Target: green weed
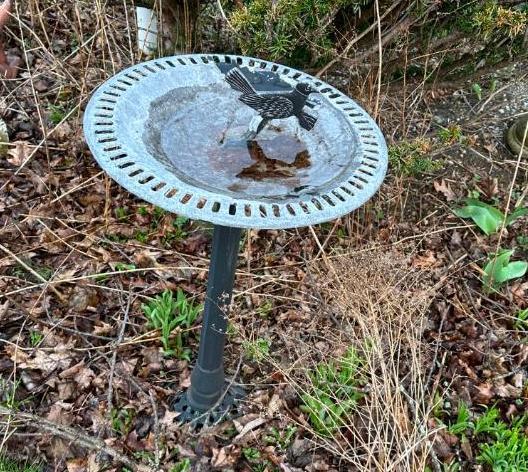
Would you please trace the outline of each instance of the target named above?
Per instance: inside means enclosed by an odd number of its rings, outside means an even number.
[[[273,308],[273,304],[271,301],[267,300],[262,304],[255,309],[256,314],[262,318],[267,318],[271,312]]]
[[[38,346],[42,340],[43,340],[44,336],[41,332],[37,331],[30,331],[29,337],[30,343],[31,346],[34,347]]]
[[[475,424],[474,434],[479,436],[479,445],[480,453],[477,457],[477,462],[488,466],[495,472],[516,472],[528,470],[528,437],[525,432],[525,429],[528,425],[528,414],[515,419],[510,426],[498,419],[498,412],[496,408],[491,408]]]
[[[495,255],[490,257],[483,269],[484,273],[483,280],[483,285],[486,292],[489,293],[493,291],[497,291],[505,282],[524,276],[528,268],[528,262],[524,261],[518,261],[510,262],[510,259],[514,252],[513,250],[501,250]]]
[[[149,235],[147,231],[137,230],[133,238],[137,240],[137,241],[143,244],[147,244],[149,239]]]
[[[49,108],[49,120],[53,125],[57,125],[63,121],[67,114],[67,112],[63,106],[57,105],[50,105]]]
[[[168,290],[152,299],[147,303],[142,305],[142,309],[149,322],[150,327],[160,330],[164,353],[167,355],[175,355],[183,359],[190,360],[190,350],[183,345],[186,334],[180,330],[184,329],[188,330],[204,307],[201,305],[196,305],[191,301],[189,301],[181,289],[178,289],[175,300],[172,292]]]
[[[132,270],[136,269],[136,268],[135,264],[118,262],[118,263],[115,264],[115,270],[118,271],[125,271]]]
[[[464,402],[460,402],[458,408],[458,412],[456,421],[449,426],[448,430],[451,434],[458,435],[464,434],[467,430],[473,426],[473,424],[470,420],[470,412],[467,406]]]
[[[323,436],[330,436],[338,429],[345,426],[350,415],[363,395],[360,389],[364,382],[361,372],[361,368],[363,361],[354,348],[350,348],[344,357],[336,361],[319,363],[313,371],[308,373],[311,384],[307,392],[301,396],[303,403],[300,408],[308,414],[309,420],[317,433]]]
[[[244,341],[243,346],[246,357],[255,362],[260,362],[269,356],[269,350],[272,342],[267,339],[262,338],[258,338],[253,341]]]
[[[41,466],[35,463],[31,464],[27,461],[23,463],[13,460],[8,458],[3,455],[0,455],[0,472],[41,472],[42,470]]]
[[[465,202],[465,206],[453,210],[454,214],[462,218],[471,218],[480,229],[487,235],[497,232],[503,225],[508,226],[515,222],[519,218],[528,214],[528,208],[519,207],[506,217],[499,209],[477,199],[469,198]]]
[[[243,454],[246,459],[250,462],[253,462],[259,460],[261,456],[259,450],[255,449],[257,448],[248,447],[243,449]]]
[[[388,152],[390,165],[397,175],[409,176],[416,177],[422,174],[434,172],[442,168],[443,164],[441,161],[434,161],[427,156],[431,149],[431,145],[429,141],[420,139],[413,141],[404,141],[396,145],[389,146]]]
[[[274,446],[282,451],[286,451],[286,450],[290,445],[297,430],[296,426],[290,424],[283,430],[279,430],[274,427],[271,428],[268,434],[264,436],[264,441],[268,444],[274,445]]]
[[[520,310],[515,316],[514,326],[517,330],[526,331],[528,330],[528,308],[526,309]]]
[[[189,472],[191,469],[191,462],[189,458],[184,458],[173,466],[170,470],[170,472]]]
[[[126,408],[122,409],[113,408],[111,411],[111,419],[112,429],[123,437],[129,433],[135,414],[134,410]]]
[[[475,95],[479,101],[482,100],[482,88],[479,83],[474,83],[471,88],[472,91]]]
[[[448,128],[443,128],[438,131],[438,136],[443,144],[450,144],[461,143],[464,137],[460,125],[453,124],[446,127]]]
[[[119,207],[115,208],[115,214],[117,219],[121,221],[124,221],[128,219],[129,215],[128,216],[128,211],[126,208],[122,207]]]

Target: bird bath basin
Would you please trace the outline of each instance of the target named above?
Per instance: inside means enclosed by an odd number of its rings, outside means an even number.
[[[387,151],[384,139],[374,121],[352,100],[334,88],[302,72],[266,61],[246,57],[222,55],[185,55],[154,60],[128,68],[107,81],[94,93],[85,111],[84,130],[89,147],[102,168],[121,185],[137,196],[169,211],[195,219],[208,221],[215,225],[210,268],[199,352],[188,392],[178,395],[175,405],[182,421],[195,421],[207,411],[220,415],[230,407],[239,393],[224,388],[223,353],[227,319],[242,228],[289,228],[317,224],[347,214],[367,201],[381,185],[387,166]]]

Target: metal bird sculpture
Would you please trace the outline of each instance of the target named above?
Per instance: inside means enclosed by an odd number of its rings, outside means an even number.
[[[229,85],[235,90],[241,93],[239,100],[243,103],[256,110],[261,118],[261,120],[251,138],[254,138],[264,127],[270,120],[287,118],[294,115],[298,120],[301,127],[308,131],[313,128],[318,119],[303,110],[308,98],[311,93],[315,93],[318,91],[306,83],[300,83],[296,84],[295,88],[289,92],[261,92],[256,90],[240,70],[241,69],[234,67],[226,73],[225,78]]]

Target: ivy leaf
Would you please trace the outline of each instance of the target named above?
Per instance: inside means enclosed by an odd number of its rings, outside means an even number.
[[[486,235],[490,235],[498,230],[504,220],[504,216],[501,211],[490,205],[475,199],[470,199],[468,198],[464,207],[453,210],[456,215],[462,218],[471,218],[475,223]]]

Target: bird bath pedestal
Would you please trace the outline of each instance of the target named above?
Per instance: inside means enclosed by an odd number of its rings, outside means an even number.
[[[198,358],[191,377],[191,388],[177,396],[174,404],[183,422],[224,414],[241,393],[237,388],[225,389],[223,355],[229,307],[242,228],[293,228],[329,221],[352,211],[367,201],[381,185],[387,166],[387,148],[378,126],[356,103],[336,89],[302,72],[263,60],[227,55],[185,55],[154,60],[128,68],[105,82],[93,95],[85,111],[84,130],[89,147],[102,168],[116,181],[135,195],[171,212],[214,224],[211,261]]]

